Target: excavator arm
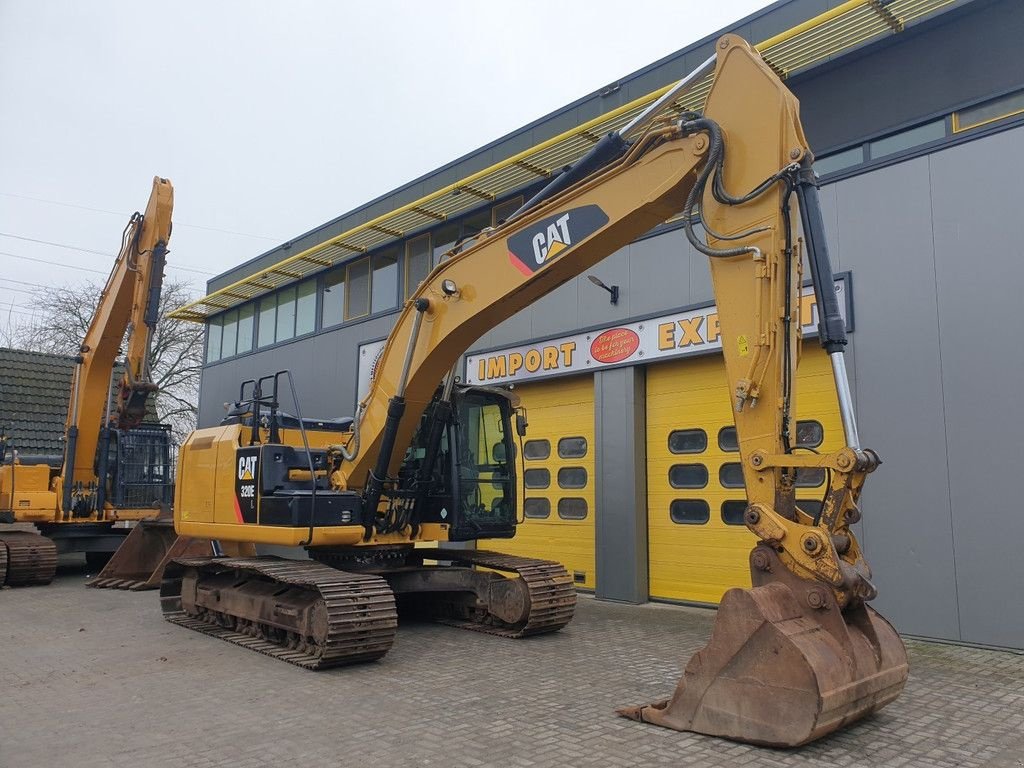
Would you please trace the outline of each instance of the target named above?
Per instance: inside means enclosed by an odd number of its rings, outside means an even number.
[[[158,308],[167,249],[172,227],[173,189],[169,180],[155,177],[145,213],[133,215],[124,232],[120,251],[102,292],[82,344],[72,383],[67,420],[65,457],[59,483],[62,515],[86,516],[104,507],[106,446],[96,451],[109,436],[111,428],[128,429],[138,426],[144,418],[147,398],[158,389],[152,381],[148,358],[151,340],[158,318]],[[127,330],[128,334],[124,373],[112,404],[110,395],[111,374]]]

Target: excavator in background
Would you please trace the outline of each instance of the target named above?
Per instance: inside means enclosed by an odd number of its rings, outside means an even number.
[[[861,517],[857,503],[865,478],[881,461],[860,443],[844,364],[845,329],[834,293],[811,154],[799,120],[797,101],[755,50],[737,36],[719,39],[714,56],[621,131],[609,134],[504,222],[455,249],[423,281],[403,309],[376,362],[369,391],[352,418],[324,421],[303,418],[289,371],[242,383],[235,407],[220,426],[194,431],[180,451],[173,513],[178,533],[206,538],[305,547],[311,559],[186,557],[168,564],[161,590],[162,610],[169,621],[311,669],[382,658],[393,642],[399,606],[462,627],[514,638],[557,630],[571,620],[575,599],[571,577],[556,563],[449,546],[414,546],[514,537],[518,518],[515,437],[525,434],[526,419],[509,390],[458,384],[460,358],[480,335],[661,223],[681,214],[689,241],[710,260],[748,500],[744,521],[759,540],[750,557],[753,588],[729,590],[721,603],[711,641],[690,660],[672,699],[619,711],[635,720],[760,744],[790,747],[812,741],[895,700],[909,674],[905,648],[892,626],[866,604],[877,592],[851,526]],[[799,293],[806,256],[819,311],[819,338],[832,363],[846,446],[833,453],[799,452],[793,432],[801,327]],[[824,468],[831,478],[819,509],[810,513],[795,502],[795,476],[805,468]],[[714,68],[704,110],[680,114],[668,106]],[[287,390],[296,415],[282,412],[280,395]]]
[[[160,507],[169,507],[173,492],[173,449],[169,427],[146,422],[147,403],[157,390],[149,369],[150,342],[159,317],[159,301],[172,223],[173,191],[170,181],[156,177],[145,213],[134,213],[124,231],[119,252],[75,361],[67,410],[63,457],[20,457],[16,445],[6,444],[0,455],[0,524],[22,524],[17,530],[0,525],[0,585],[17,586],[49,583],[54,576],[58,553],[84,551],[90,564],[99,564],[124,541],[127,530],[114,524],[157,517]],[[112,388],[116,357],[128,331],[123,375]]]

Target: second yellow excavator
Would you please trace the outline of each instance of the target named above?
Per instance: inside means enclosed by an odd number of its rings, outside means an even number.
[[[188,558],[170,564],[161,589],[162,608],[170,621],[312,669],[382,657],[392,645],[397,623],[396,603],[457,626],[513,637],[557,630],[571,620],[575,599],[571,577],[557,563],[452,547],[418,548],[422,542],[470,542],[515,536],[518,510],[515,439],[527,426],[509,391],[456,384],[459,359],[480,335],[662,222],[681,214],[691,243],[710,259],[749,506],[743,519],[759,541],[750,557],[754,588],[730,590],[722,602],[711,641],[691,659],[672,699],[621,712],[645,722],[763,744],[791,746],[811,741],[883,706],[899,696],[908,675],[905,648],[893,628],[866,604],[876,591],[851,526],[860,516],[857,501],[866,476],[880,464],[876,453],[860,446],[843,359],[845,332],[834,293],[810,152],[800,124],[797,101],[754,49],[736,36],[724,36],[713,57],[620,132],[610,134],[503,223],[462,246],[434,269],[405,306],[376,363],[369,392],[353,418],[324,421],[303,418],[287,371],[242,384],[235,408],[221,426],[194,431],[180,452],[174,511],[177,532],[205,538],[305,547],[312,560],[268,558]],[[809,263],[820,316],[819,339],[831,357],[847,445],[833,454],[800,453],[792,436],[801,325],[799,294],[804,256]],[[824,468],[832,477],[819,510],[809,513],[795,502],[795,475],[807,467]],[[714,75],[703,113],[679,113],[667,107],[714,68]],[[296,416],[283,413],[280,399],[286,384]]]

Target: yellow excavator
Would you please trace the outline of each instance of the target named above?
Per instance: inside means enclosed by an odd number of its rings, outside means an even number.
[[[212,539],[305,547],[311,559],[186,557],[169,564],[161,589],[162,610],[170,621],[312,669],[380,658],[391,648],[399,605],[461,627],[512,637],[555,631],[571,620],[575,599],[571,577],[560,564],[469,549],[414,546],[428,542],[467,542],[515,536],[518,512],[515,437],[525,434],[525,417],[508,390],[458,385],[458,361],[480,335],[657,225],[681,214],[689,241],[710,260],[748,500],[744,520],[759,541],[750,556],[753,589],[731,589],[721,603],[711,641],[691,659],[672,699],[620,711],[636,720],[761,744],[791,746],[806,743],[878,709],[898,697],[909,671],[904,646],[892,626],[866,604],[877,592],[851,526],[861,517],[857,502],[866,475],[880,464],[877,454],[860,446],[844,364],[845,330],[834,293],[810,151],[799,121],[797,101],[753,48],[728,34],[708,61],[622,130],[609,135],[506,220],[450,254],[424,280],[403,309],[376,362],[369,391],[352,419],[304,420],[287,370],[242,383],[235,407],[220,426],[195,431],[180,451],[174,511],[177,532]],[[801,326],[799,293],[806,256],[819,308],[819,337],[832,362],[846,446],[828,455],[798,449],[793,431]],[[819,510],[810,513],[795,503],[795,476],[811,466],[832,476]],[[665,107],[714,69],[712,84],[703,112],[681,114]],[[284,413],[280,398],[287,390],[296,415]]]
[[[145,213],[135,213],[124,230],[120,249],[76,358],[67,409],[63,457],[19,457],[16,444],[6,445],[0,453],[0,524],[0,552],[0,585],[17,586],[49,583],[54,576],[58,553],[83,550],[92,565],[106,558],[125,538],[123,529],[114,528],[116,523],[157,517],[161,505],[169,506],[173,492],[173,451],[168,427],[145,422],[147,403],[156,390],[148,365],[152,335],[158,320],[158,308],[172,224],[173,188],[168,180],[156,177]],[[115,362],[128,330],[123,376],[112,388]],[[35,531],[23,525],[11,530],[13,523],[32,523]]]

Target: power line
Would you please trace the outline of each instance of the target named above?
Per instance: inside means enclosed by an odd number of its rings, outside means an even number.
[[[6,192],[0,192],[0,195],[26,200],[95,212],[115,215],[127,218],[126,213],[53,200]],[[203,225],[191,224],[175,220],[175,225],[239,236],[276,242],[281,242],[282,238],[275,238]]]
[[[20,288],[0,285],[0,291],[9,291],[22,293],[32,295],[37,291],[24,288]],[[40,286],[41,289],[44,286]]]
[[[80,270],[102,275],[106,275],[107,273],[97,269],[93,269],[72,264],[68,264],[10,253],[11,252],[0,251],[0,255],[6,256],[49,265]]]
[[[115,258],[115,254],[107,252],[90,249],[49,241],[6,233],[0,231],[0,236],[30,242],[103,256],[110,258]],[[183,271],[192,272],[204,275],[212,276],[216,273],[172,264],[168,264],[167,268]]]
[[[9,282],[18,284],[22,285],[26,285],[37,288],[47,288],[52,287],[46,285],[37,283],[24,281],[11,278],[7,277],[0,277],[0,281]]]

